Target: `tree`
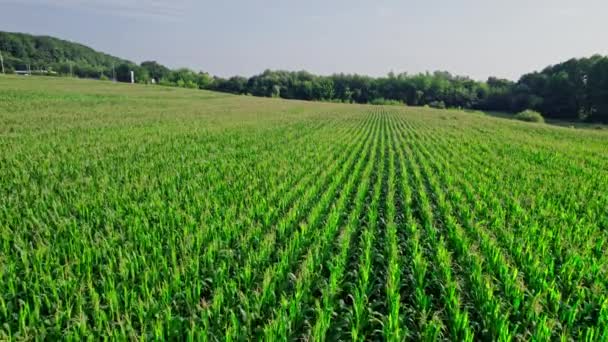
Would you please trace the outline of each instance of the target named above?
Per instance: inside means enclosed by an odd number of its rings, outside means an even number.
[[[199,72],[195,77],[195,81],[199,89],[206,89],[210,88],[214,80],[213,79],[208,73],[203,72]]]
[[[320,77],[313,82],[313,98],[319,100],[329,100],[333,99],[334,91],[334,86],[333,82],[330,78]]]
[[[599,122],[608,123],[608,58],[605,57],[595,62],[588,77],[589,100],[590,106],[590,115],[589,120]]]
[[[162,79],[167,77],[171,71],[166,67],[160,64],[155,61],[146,61],[141,63],[141,68],[146,70],[150,78],[154,79],[157,82],[161,80]]]
[[[117,81],[122,82],[131,82],[131,77],[130,73],[132,69],[131,65],[124,63],[119,65],[115,68],[116,73],[116,77]]]
[[[247,93],[247,83],[248,79],[244,77],[239,76],[235,76],[226,80],[219,77],[215,77],[213,81],[212,85],[210,89],[225,92],[236,94],[243,94]]]
[[[141,67],[135,67],[134,70],[135,81],[138,83],[149,83],[151,80],[150,74],[148,70],[148,69]]]
[[[39,68],[56,71],[60,74],[91,78],[113,77],[114,70],[118,81],[131,82],[130,72],[134,71],[136,81],[147,83],[151,78],[164,85],[215,90],[238,94],[308,100],[337,100],[344,102],[369,103],[375,99],[381,99],[385,102],[397,102],[412,105],[427,105],[511,112],[515,113],[528,109],[536,110],[546,117],[573,120],[607,121],[608,103],[607,82],[607,57],[597,55],[589,58],[573,59],[547,67],[541,71],[525,74],[517,82],[491,77],[484,83],[443,71],[428,72],[414,75],[390,73],[385,77],[374,78],[355,74],[336,74],[329,76],[317,76],[305,71],[266,70],[262,73],[248,78],[237,76],[225,79],[185,68],[171,70],[155,61],[145,61],[138,65],[94,50],[83,45],[49,37],[14,33],[0,32],[0,45],[7,71]]]
[[[24,70],[29,66],[33,69],[53,70],[63,75],[73,75],[79,77],[98,78],[102,75],[112,76],[112,67],[127,63],[134,71],[136,66],[134,63],[96,51],[83,45],[45,36],[36,36],[18,33],[0,32],[0,49],[3,53],[7,70]]]

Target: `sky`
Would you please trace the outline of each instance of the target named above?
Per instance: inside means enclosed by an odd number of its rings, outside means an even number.
[[[342,72],[381,76],[393,71],[413,73],[443,70],[481,80],[494,76],[516,80],[523,74],[575,57],[584,57],[596,54],[608,55],[605,35],[608,31],[608,1],[602,0],[356,0],[215,0],[0,0],[0,30],[53,36],[81,43],[110,54],[137,62],[155,60],[172,68],[185,67],[225,77],[235,75],[251,76],[267,69],[304,70],[323,75]]]

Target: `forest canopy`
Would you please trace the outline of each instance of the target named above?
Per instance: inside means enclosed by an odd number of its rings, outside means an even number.
[[[249,78],[238,76],[228,78],[214,77],[205,72],[197,72],[184,68],[172,70],[154,61],[146,61],[139,64],[102,53],[83,45],[51,37],[14,33],[0,32],[0,47],[6,72],[13,72],[18,70],[86,78],[113,79],[124,82],[130,82],[130,72],[134,71],[137,82],[148,83],[153,80],[163,85],[205,89],[238,94],[293,99],[352,103],[397,104],[443,108],[458,108],[517,113],[527,109],[538,111],[546,118],[566,120],[581,120],[608,123],[608,57],[597,55],[588,58],[572,59],[522,76],[517,82],[491,77],[484,82],[442,71],[410,75],[389,73],[386,77],[372,77],[354,74],[315,75],[305,71],[267,71]]]

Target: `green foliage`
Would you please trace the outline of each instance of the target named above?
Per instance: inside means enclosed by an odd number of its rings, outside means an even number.
[[[134,69],[134,77],[136,82],[139,83],[145,84],[150,83],[151,79],[150,75],[147,69],[138,67]]]
[[[370,106],[271,100],[196,90],[145,86],[50,77],[24,77],[0,76],[0,334],[0,340],[212,340],[419,341],[604,340],[608,339],[607,228],[608,186],[604,170],[608,169],[608,132],[537,125],[521,125],[456,110],[440,112],[404,106]],[[176,84],[196,84],[197,74],[182,70]]]
[[[130,83],[131,81],[131,71],[133,71],[133,69],[131,65],[124,63],[115,67],[115,72],[116,80],[120,82]]]
[[[588,111],[589,115],[588,120],[593,121],[608,123],[608,58],[602,58],[594,63],[588,76],[588,84],[589,94],[588,92],[589,106]]]
[[[174,71],[170,71],[165,78],[161,79],[160,84],[165,85],[172,85],[185,88],[189,88],[193,89],[197,88],[204,89],[208,88],[214,81],[209,74],[201,72],[198,73],[189,69],[185,68],[181,68]]]
[[[244,77],[235,76],[228,79],[223,79],[218,77],[214,78],[211,83],[214,90],[219,91],[236,94],[246,94],[248,91],[247,87],[248,79]]]
[[[514,118],[521,121],[532,122],[540,123],[544,123],[544,119],[542,115],[539,113],[535,111],[531,110],[525,110],[515,115]]]
[[[532,109],[542,113],[547,117],[574,121],[583,119],[589,121],[608,122],[608,106],[605,102],[608,97],[608,57],[594,56],[590,58],[574,59],[546,68],[542,71],[524,75],[518,82],[491,77],[485,82],[477,82],[465,77],[455,76],[447,72],[437,72],[414,75],[402,74],[392,74],[384,78],[373,78],[364,76],[339,74],[330,76],[315,76],[303,71],[299,72],[275,71],[267,70],[263,73],[252,77],[247,81],[240,79],[238,85],[226,86],[231,83],[218,77],[210,89],[239,93],[250,93],[257,96],[279,96],[283,98],[325,101],[331,99],[336,99],[346,103],[352,102],[377,104],[381,101],[394,101],[416,106],[427,106],[437,108],[459,108],[518,113],[526,109]]]
[[[403,105],[403,103],[397,100],[389,100],[382,98],[377,98],[370,101],[370,104],[375,105]]]
[[[295,72],[266,70],[263,74],[252,76],[249,80],[239,79],[225,80],[217,77],[210,89],[235,93],[250,93],[257,96],[275,97],[279,96],[288,99],[297,99],[323,101],[336,100],[345,103],[372,103],[377,104],[383,101],[392,104],[424,105],[431,103],[443,103],[445,107],[456,107],[471,108],[480,105],[483,99],[483,84],[464,77],[454,76],[446,72],[429,73],[410,76],[406,74],[393,75],[386,78],[373,78],[364,76],[339,74],[330,76],[316,76],[303,71]],[[239,86],[231,85],[238,80]]]
[[[428,104],[430,106],[428,107],[439,109],[445,109],[446,107],[445,103],[442,101],[433,101]]]
[[[80,44],[45,36],[36,36],[25,34],[4,32],[0,32],[0,50],[3,54],[5,66],[12,70],[37,70],[53,70],[65,75],[72,75],[85,78],[99,78],[100,73],[110,76],[112,72],[112,65],[128,64],[133,65],[133,63],[99,52]]]
[[[172,87],[178,86],[175,82],[171,82],[169,79],[165,78],[162,78],[158,83],[159,85],[166,86],[174,86]]]
[[[540,72],[523,75],[513,92],[514,105],[512,109],[516,112],[529,108],[541,112],[545,117],[566,120],[572,120],[583,119],[589,121],[608,122],[604,109],[608,91],[608,57],[596,55],[589,58],[574,59],[546,68]]]
[[[141,63],[141,68],[147,71],[148,76],[158,82],[162,79],[166,78],[170,74],[171,70],[155,61],[146,61]]]
[[[522,76],[517,82],[491,77],[485,82],[480,82],[444,71],[412,75],[391,73],[386,77],[373,78],[369,76],[337,74],[329,76],[319,76],[303,71],[296,72],[267,70],[260,74],[247,78],[236,76],[226,79],[187,69],[172,70],[154,61],[146,61],[139,65],[95,51],[82,45],[53,38],[14,33],[0,32],[0,50],[5,51],[5,64],[8,71],[33,69],[48,76],[50,70],[59,74],[88,78],[112,77],[117,67],[117,80],[130,83],[129,71],[134,71],[136,83],[156,82],[165,85],[213,90],[237,94],[250,94],[258,96],[345,103],[378,103],[382,101],[392,104],[401,103],[413,106],[427,106],[435,108],[458,108],[517,113],[526,109],[538,111],[548,118],[575,121],[608,122],[608,57],[596,55],[589,58],[574,59]]]

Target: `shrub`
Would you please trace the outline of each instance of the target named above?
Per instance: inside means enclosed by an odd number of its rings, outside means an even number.
[[[439,109],[445,109],[446,107],[445,103],[442,101],[433,101],[429,103],[429,107]]]
[[[163,78],[158,82],[159,85],[166,86],[177,86],[177,84],[167,79]]]
[[[179,78],[176,83],[177,87],[194,89],[198,88],[198,84],[191,80],[186,80]]]
[[[370,104],[375,105],[403,105],[403,103],[397,100],[388,99],[382,98],[375,98],[370,101]]]
[[[544,120],[543,116],[539,113],[535,111],[531,110],[525,110],[515,115],[515,119],[528,122],[533,122],[542,123],[545,121]]]

